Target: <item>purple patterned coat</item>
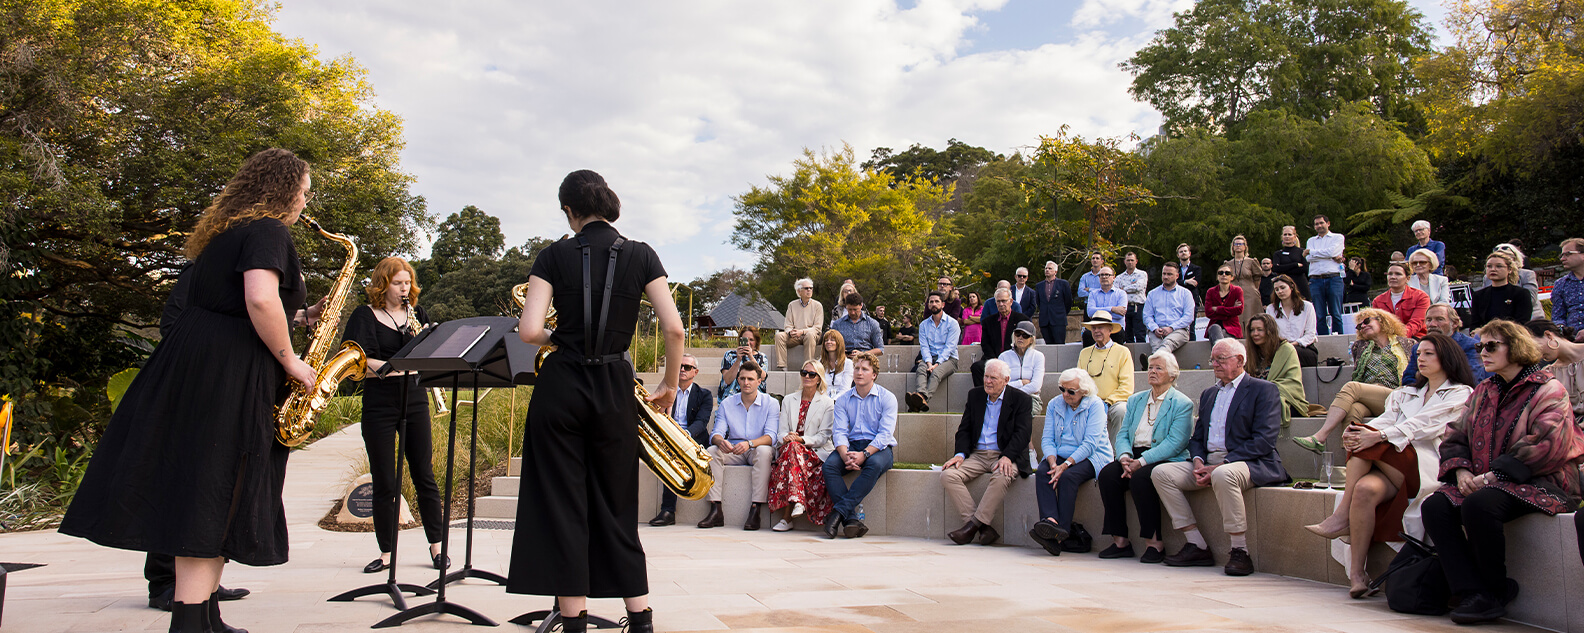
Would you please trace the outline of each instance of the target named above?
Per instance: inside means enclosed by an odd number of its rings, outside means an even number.
[[[1445,483],[1436,493],[1445,495],[1457,506],[1466,498],[1456,488],[1455,470],[1466,467],[1476,476],[1495,470],[1502,479],[1490,485],[1516,497],[1549,515],[1574,511],[1581,497],[1580,465],[1584,460],[1584,432],[1575,421],[1565,388],[1549,372],[1536,366],[1524,369],[1504,393],[1497,382],[1501,377],[1494,375],[1477,385],[1461,418],[1451,424],[1440,450],[1441,464],[1439,479]]]

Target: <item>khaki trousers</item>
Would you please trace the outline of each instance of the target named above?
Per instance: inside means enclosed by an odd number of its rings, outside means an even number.
[[[1344,422],[1348,425],[1362,423],[1365,418],[1381,415],[1384,411],[1386,399],[1393,390],[1387,387],[1370,383],[1348,382],[1339,391],[1330,407],[1343,409],[1346,415]]]
[[[926,400],[931,399],[935,391],[943,380],[957,371],[958,363],[958,358],[948,358],[936,364],[934,371],[925,370],[926,365],[920,360],[915,367],[915,391],[922,394]]]
[[[965,524],[972,518],[986,525],[990,524],[1001,506],[1007,489],[1013,479],[994,472],[994,466],[1001,457],[1001,452],[990,450],[976,450],[965,458],[959,466],[941,471],[941,482],[946,496]],[[987,474],[991,477],[982,499],[976,505],[967,486],[968,482]]]
[[[1189,341],[1189,332],[1186,330],[1174,330],[1164,338],[1156,336],[1152,331],[1146,335],[1146,341],[1151,347],[1152,353],[1165,348],[1168,352],[1173,352]]]
[[[788,342],[788,331],[776,331],[774,337],[774,344],[776,352],[775,364],[777,369],[782,369],[790,367],[796,370],[801,368],[803,363],[810,358],[816,358],[818,354],[821,332],[820,328],[809,328],[797,331],[802,332],[802,340],[795,342]],[[788,347],[800,347],[802,351],[801,358],[791,359],[788,354]]]
[[[773,463],[774,451],[770,445],[755,446],[744,454],[740,455],[721,451],[718,446],[710,446],[707,451],[711,458],[710,467],[714,483],[707,494],[707,500],[714,502],[721,501],[725,475],[725,466],[752,464],[752,484],[751,501],[755,503],[767,503],[769,482]]]
[[[1223,516],[1224,530],[1231,535],[1247,532],[1247,519],[1243,491],[1253,488],[1247,463],[1241,462],[1224,462],[1225,453],[1212,453],[1207,463],[1217,466],[1210,476],[1211,487]],[[1185,493],[1206,488],[1196,483],[1193,476],[1193,465],[1190,461],[1160,464],[1151,475],[1162,503],[1168,511],[1174,528],[1179,530],[1198,524]]]

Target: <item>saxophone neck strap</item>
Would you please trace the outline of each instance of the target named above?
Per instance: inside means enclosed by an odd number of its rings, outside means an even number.
[[[604,347],[605,333],[618,256],[626,241],[624,237],[618,236],[610,248],[606,279],[601,301],[598,328],[593,327],[592,295],[591,246],[587,237],[580,232],[576,237],[582,253],[584,345],[585,349],[582,360],[583,364],[588,366],[601,365],[623,359],[623,354],[598,354]],[[591,336],[593,343],[590,347]]]

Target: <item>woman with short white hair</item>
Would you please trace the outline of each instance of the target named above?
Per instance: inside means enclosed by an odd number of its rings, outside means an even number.
[[[1045,461],[1037,470],[1035,487],[1041,518],[1028,534],[1051,555],[1060,555],[1063,543],[1069,536],[1079,487],[1113,459],[1113,450],[1107,434],[1107,406],[1096,394],[1097,386],[1087,372],[1075,367],[1064,371],[1059,375],[1060,398],[1053,399],[1047,408],[1041,446]]]
[[[1140,529],[1139,536],[1147,542],[1140,563],[1160,563],[1165,559],[1161,537],[1161,504],[1151,476],[1156,466],[1165,463],[1187,461],[1188,443],[1192,432],[1194,407],[1192,401],[1174,386],[1181,372],[1175,357],[1170,351],[1160,350],[1148,358],[1147,380],[1150,388],[1130,396],[1126,417],[1114,444],[1123,447],[1116,460],[1105,466],[1097,476],[1105,513],[1103,534],[1113,536],[1113,543],[1099,554],[1100,558],[1134,558],[1134,550],[1128,536],[1128,525],[1124,493],[1131,491]]]
[[[1441,263],[1437,255],[1429,249],[1418,249],[1409,254],[1408,263],[1410,271],[1407,286],[1426,293],[1429,297],[1432,305],[1436,303],[1450,303],[1449,281],[1445,277],[1435,272],[1440,269]]]

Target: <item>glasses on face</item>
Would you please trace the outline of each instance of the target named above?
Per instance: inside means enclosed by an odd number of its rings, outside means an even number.
[[[800,371],[801,377],[814,379],[819,377],[819,373],[805,369]]]
[[[1111,278],[1115,276],[1113,273],[1102,273],[1098,275],[1101,278]]]
[[[1413,266],[1429,266],[1429,262],[1424,260],[1415,260],[1409,263]]]
[[[694,365],[684,364],[680,366],[681,371],[697,371],[698,367]]]
[[[949,287],[951,284],[948,282],[937,282],[937,285],[943,287]]]
[[[812,287],[808,286],[802,286],[804,287],[800,287],[796,290],[801,291],[812,291],[813,289]]]
[[[1559,255],[1564,256],[1579,255],[1581,251],[1562,251]]]
[[[1029,275],[1025,274],[1018,274],[1014,276],[1017,278],[1025,278]],[[1566,254],[1568,253],[1563,253]]]
[[[1506,343],[1499,341],[1487,341],[1485,342],[1477,343],[1474,347],[1477,353],[1494,353],[1501,348],[1501,346],[1506,345]]]
[[[1223,270],[1221,271],[1217,271],[1217,276],[1232,276],[1232,272]]]
[[[1368,326],[1373,325],[1374,321],[1374,317],[1365,317],[1358,320],[1357,324],[1360,326]]]
[[[1019,331],[1015,331],[1013,335],[1016,338],[1032,338],[1032,335]]]
[[[1212,364],[1220,364],[1225,363],[1236,357],[1231,355],[1220,355],[1218,356],[1212,356],[1210,360]]]
[[[1077,396],[1081,395],[1082,391],[1080,389],[1072,388],[1060,387],[1059,390],[1067,395],[1073,396]]]

